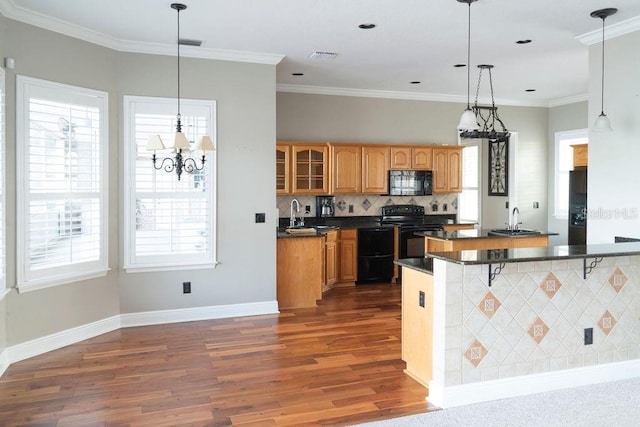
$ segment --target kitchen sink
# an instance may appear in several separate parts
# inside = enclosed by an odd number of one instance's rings
[[[540,234],[540,231],[536,230],[526,229],[493,229],[487,234],[491,235],[502,236],[510,236],[531,235]]]
[[[318,231],[335,230],[339,228],[340,227],[335,226],[325,225],[316,225],[312,227],[318,230]]]

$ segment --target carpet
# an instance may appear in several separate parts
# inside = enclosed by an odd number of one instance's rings
[[[548,427],[552,426],[623,427],[640,426],[640,377],[636,379],[617,381],[529,395],[440,410],[422,414],[362,424],[360,427],[467,426],[480,426],[484,427],[497,426]]]

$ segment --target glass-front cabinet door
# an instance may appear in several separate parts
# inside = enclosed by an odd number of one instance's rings
[[[291,193],[296,194],[326,194],[328,191],[328,147],[320,145],[315,146],[293,145],[292,150],[293,161],[292,164],[292,186]]]
[[[290,158],[291,146],[287,145],[276,145],[276,194],[289,194],[291,187]]]

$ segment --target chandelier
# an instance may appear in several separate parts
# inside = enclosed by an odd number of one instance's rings
[[[498,114],[498,109],[495,104],[491,69],[492,71],[493,65],[482,64],[477,66],[480,69],[475,100],[472,110],[479,129],[465,129],[460,132],[460,137],[465,138],[484,139],[488,139],[492,141],[507,141],[510,135],[510,133],[505,126]],[[478,103],[479,92],[484,70],[488,71],[491,96],[491,106],[479,106]]]
[[[206,162],[206,151],[213,151],[215,148],[213,142],[210,137],[206,135],[201,137],[193,147],[182,131],[180,107],[180,20],[179,13],[187,8],[186,4],[174,3],[169,6],[177,12],[177,104],[176,131],[173,137],[165,146],[159,134],[150,135],[147,142],[147,150],[153,151],[152,159],[153,167],[157,170],[164,169],[167,173],[176,172],[179,181],[183,172],[192,173],[203,169]],[[166,149],[173,150],[175,154],[173,158],[169,157],[164,158],[159,161],[156,156],[156,151]],[[189,151],[202,151],[202,154],[199,165],[195,158],[182,156]]]

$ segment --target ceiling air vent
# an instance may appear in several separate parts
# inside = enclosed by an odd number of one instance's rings
[[[178,40],[178,44],[188,46],[194,46],[199,47],[202,45],[202,41],[201,40],[187,39],[182,39],[182,38]]]
[[[309,55],[310,60],[311,59],[324,60],[330,59],[334,59],[338,54],[334,52],[322,51],[315,51]]]

